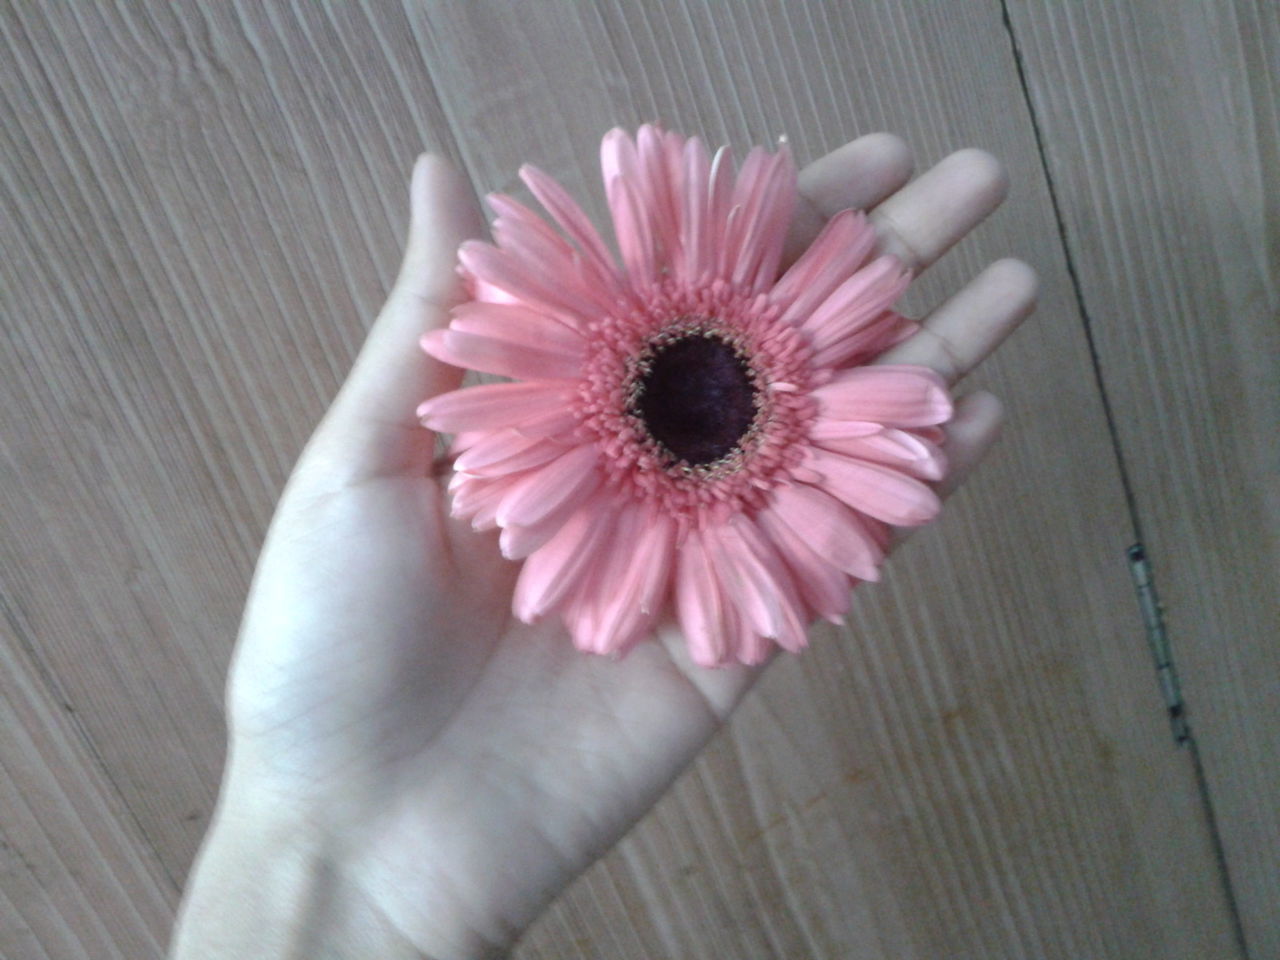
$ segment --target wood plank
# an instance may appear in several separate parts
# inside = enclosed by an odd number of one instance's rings
[[[0,817],[0,956],[21,960],[49,957],[59,960],[131,960],[162,955],[179,890],[141,839],[141,832],[93,757],[87,755],[78,716],[70,703],[56,704],[49,697],[49,688],[29,654],[31,640],[7,625],[0,635]],[[10,610],[9,624],[17,625]]]
[[[207,823],[223,754],[222,682],[256,550],[287,470],[341,378],[395,271],[406,220],[406,180],[413,158],[424,146],[454,152],[425,71],[401,16],[367,21],[358,8],[148,4],[19,4],[0,15],[3,106],[0,237],[6,347],[0,360],[5,428],[0,492],[4,594],[22,607],[40,664],[81,718],[83,731],[171,876],[181,881]]]
[[[484,134],[462,149],[481,187],[508,190],[521,160],[535,161],[602,205],[590,161],[601,130],[655,118],[742,146],[787,132],[801,157],[813,157],[859,132],[894,128],[920,146],[922,162],[969,143],[992,146],[1009,162],[1016,187],[1008,209],[929,275],[914,298],[922,307],[996,257],[1016,252],[1045,272],[1042,315],[982,378],[1010,402],[1015,422],[1001,454],[941,527],[908,548],[885,587],[866,591],[849,635],[771,673],[722,741],[642,826],[531,933],[522,950],[530,957],[611,956],[619,918],[593,914],[583,901],[625,866],[635,875],[646,923],[617,956],[645,956],[656,915],[666,954],[682,956],[1229,956],[1234,949],[1190,770],[1167,736],[1123,559],[1130,526],[1040,164],[998,4],[943,11],[932,5],[609,4],[547,6],[541,18],[510,18],[494,4],[425,8],[422,41],[439,78],[443,106],[460,131]]]
[[[1038,2],[1010,7],[1067,237],[1123,449],[1146,547],[1151,556],[1193,732],[1200,746],[1250,953],[1255,957],[1280,956],[1280,687],[1280,602],[1280,449],[1274,439],[1280,412],[1280,204],[1274,187],[1280,172],[1280,9],[1275,4],[1179,2],[1157,6]]]

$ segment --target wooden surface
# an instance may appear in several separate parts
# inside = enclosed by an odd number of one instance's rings
[[[983,145],[1007,161],[1015,185],[1006,208],[935,268],[910,295],[919,311],[999,255],[1029,259],[1045,280],[1040,313],[980,377],[1010,408],[1007,439],[939,525],[904,548],[885,583],[862,593],[848,632],[774,668],[724,733],[646,820],[563,897],[521,944],[522,958],[1241,957],[1212,829],[1188,752],[1170,737],[1123,552],[1139,535],[1150,551],[1250,957],[1280,957],[1277,603],[1277,84],[1280,32],[1274,7],[1247,3],[1099,3],[697,2],[508,3],[86,3],[0,1],[0,538],[0,955],[6,959],[160,957],[182,880],[207,822],[222,756],[221,683],[257,547],[290,464],[341,378],[398,262],[408,165],[424,147],[463,162],[479,191],[513,188],[519,162],[536,161],[601,210],[594,149],[605,128],[652,119],[740,147],[787,132],[802,161],[874,128],[906,135],[924,167],[958,146]]]
[[[1078,272],[1080,303],[1091,321],[1143,539],[1154,561],[1194,733],[1200,745],[1243,924],[1254,957],[1280,957],[1280,617],[1280,376],[1280,195],[1280,5],[1248,3],[1141,5],[1121,16],[1110,3],[1067,4],[1047,1],[1011,8],[1027,61],[1043,65],[1028,78],[1062,208],[1066,249]],[[1105,74],[1086,69],[1097,62],[1113,65]]]

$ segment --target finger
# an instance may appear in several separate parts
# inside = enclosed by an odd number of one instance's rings
[[[411,221],[406,250],[397,280],[369,334],[344,385],[311,444],[354,478],[422,470],[430,461],[434,437],[420,425],[414,411],[423,400],[458,386],[463,372],[428,356],[417,345],[424,332],[447,324],[450,308],[465,296],[456,268],[459,243],[483,233],[483,222],[471,183],[443,158],[425,153],[416,161],[411,182]]]
[[[809,246],[831,216],[845,209],[868,209],[878,204],[908,181],[913,170],[910,149],[900,137],[886,133],[872,133],[850,142],[810,164],[799,175],[799,201],[784,249],[784,264],[790,264]]]
[[[933,368],[951,384],[960,380],[1008,337],[1035,308],[1038,289],[1038,278],[1033,268],[1018,259],[1003,259],[992,264],[928,316],[914,335],[876,359],[878,363],[917,364]]]
[[[917,179],[886,200],[869,215],[879,234],[881,252],[896,255],[911,269],[919,271],[930,265],[997,208],[1007,194],[1008,177],[1001,163],[984,150],[967,149],[953,153]]]
[[[356,361],[343,392],[357,395],[369,417],[417,426],[416,406],[428,397],[455,387],[461,379],[461,370],[426,356],[417,345],[423,333],[447,324],[449,309],[465,296],[456,268],[458,246],[465,240],[482,234],[483,222],[471,183],[444,158],[424,153],[415,164],[411,186],[411,224],[405,254],[397,280]]]
[[[948,464],[947,476],[937,485],[938,494],[944,498],[955,492],[984,458],[1000,436],[1004,417],[1002,403],[992,394],[985,391],[977,391],[963,397],[957,402],[954,417],[945,427]]]

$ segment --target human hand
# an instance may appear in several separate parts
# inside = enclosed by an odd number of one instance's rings
[[[254,956],[274,955],[230,902],[251,890],[279,938],[320,936],[337,957],[343,944],[384,942],[383,955],[465,957],[501,954],[552,898],[642,816],[711,737],[763,668],[736,665],[713,670],[693,666],[674,626],[617,661],[578,653],[554,619],[526,626],[509,613],[517,566],[502,559],[495,539],[449,517],[443,482],[433,469],[434,439],[416,420],[420,401],[456,387],[462,372],[425,357],[416,348],[421,332],[447,323],[449,307],[463,296],[454,268],[458,244],[484,229],[468,183],[439,158],[423,157],[413,171],[411,235],[400,276],[344,387],[297,464],[281,501],[257,569],[229,681],[230,756],[219,811],[187,895],[177,940],[177,956],[232,956],[237,943],[253,943]],[[909,152],[895,137],[874,134],[847,145],[805,169],[791,247],[802,250],[830,214],[849,207],[871,209],[883,249],[923,270],[993,210],[1006,193],[1005,174],[988,154],[962,150],[910,184]],[[881,360],[931,366],[954,384],[999,343],[1033,307],[1036,282],[1030,267],[1008,259],[994,264],[926,318],[921,330]],[[961,400],[946,433],[951,470],[942,492],[954,490],[994,441],[1002,414],[993,396],[978,393]],[[326,919],[316,920],[316,895],[297,892],[323,888]],[[272,883],[273,863],[288,874]]]

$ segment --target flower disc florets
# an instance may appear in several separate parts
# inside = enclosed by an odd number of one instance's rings
[[[584,426],[598,445],[609,484],[637,499],[653,500],[664,510],[696,522],[701,510],[715,508],[717,515],[759,504],[764,491],[784,480],[803,458],[804,449],[795,443],[815,414],[815,405],[805,392],[812,379],[809,349],[794,328],[778,325],[779,308],[762,295],[747,298],[720,280],[692,291],[670,284],[625,315],[604,317],[591,326],[587,340],[591,344],[578,394]],[[671,391],[677,384],[652,382],[656,364],[696,339],[718,344],[737,361],[750,394],[751,416],[731,442],[726,442],[724,424],[715,422],[725,409],[694,410],[683,447],[728,447],[719,457],[693,454],[664,439],[660,414],[669,397],[654,396],[655,389]],[[698,383],[683,393],[710,392],[712,401],[726,384]],[[741,393],[741,385],[730,385],[720,393]]]

